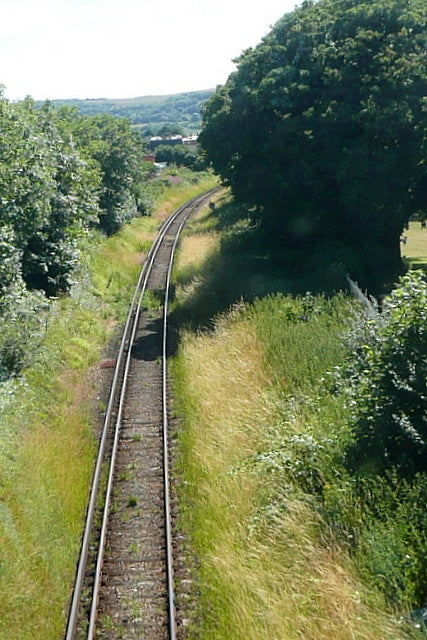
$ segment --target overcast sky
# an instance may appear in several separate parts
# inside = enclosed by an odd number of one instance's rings
[[[256,45],[282,15],[294,9],[296,0],[7,0],[0,0],[0,83],[6,86],[6,96],[12,100],[31,95],[34,99],[77,98],[120,98],[173,93],[212,88],[224,83],[234,68],[232,60],[248,47]]]

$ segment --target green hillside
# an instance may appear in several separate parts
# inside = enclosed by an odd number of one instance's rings
[[[139,97],[127,99],[91,99],[81,100],[77,99],[57,100],[53,101],[55,105],[60,106],[64,105],[77,107],[80,112],[87,115],[108,114],[119,117],[125,117],[130,119],[132,123],[146,130],[150,129],[154,135],[165,124],[179,125],[188,134],[199,130],[201,126],[201,108],[204,103],[213,92],[213,88],[208,90],[188,92],[169,95]]]

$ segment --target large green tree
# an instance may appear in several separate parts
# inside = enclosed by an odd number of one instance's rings
[[[29,288],[42,289],[51,296],[68,288],[70,275],[75,263],[75,234],[82,226],[83,213],[91,200],[90,189],[82,178],[79,158],[69,141],[64,140],[48,113],[39,112],[31,98],[13,105],[2,99],[0,103],[0,124],[1,130],[0,155],[0,202],[1,252],[4,262],[1,272],[0,291],[4,294],[23,280]]]
[[[148,172],[148,165],[144,162],[145,146],[142,136],[135,130],[127,119],[104,115],[88,117],[66,109],[62,113],[69,118],[76,144],[83,156],[98,170],[100,178],[99,193],[99,203],[100,207],[99,224],[102,230],[109,235],[116,232],[124,222],[146,211],[145,182]]]
[[[204,125],[200,140],[208,158],[237,199],[250,205],[250,214],[272,244],[302,248],[306,257],[330,253],[331,261],[339,260],[364,285],[374,285],[395,278],[401,267],[399,238],[410,215],[426,207],[426,24],[426,6],[423,0],[319,0],[306,2],[282,18],[258,46],[243,53],[237,62],[238,68],[208,102],[204,110]]]
[[[12,104],[3,97],[0,88],[0,298],[22,289],[41,289],[49,296],[67,291],[71,284],[72,273],[78,259],[78,237],[92,227],[98,226],[107,233],[115,232],[124,221],[145,210],[144,179],[148,171],[143,160],[144,147],[142,137],[134,131],[128,121],[107,116],[86,117],[67,107],[57,110],[48,102],[39,109],[31,98]]]
[[[71,275],[79,257],[77,240],[93,220],[97,219],[99,211],[98,200],[99,179],[96,173],[91,171],[79,153],[71,135],[51,105],[47,104],[40,110],[36,110],[31,100],[19,108],[26,107],[26,117],[34,120],[38,129],[38,136],[43,142],[46,152],[43,162],[46,171],[52,184],[52,188],[44,214],[37,227],[28,237],[23,248],[23,274],[25,282],[30,289],[43,289],[48,296],[67,291],[71,283]]]
[[[39,108],[31,98],[12,104],[4,98],[0,87],[0,318],[3,322],[0,340],[0,379],[12,373],[18,373],[28,360],[28,341],[42,330],[40,311],[46,301],[45,295],[54,296],[70,290],[79,255],[79,238],[98,226],[107,233],[115,232],[125,220],[144,210],[145,200],[143,180],[148,170],[143,160],[143,144],[141,136],[133,130],[129,122],[106,116],[94,118],[80,115],[68,106],[58,110],[48,103]]]

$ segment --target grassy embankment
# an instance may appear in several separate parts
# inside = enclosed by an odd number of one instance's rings
[[[284,295],[267,296],[251,304],[239,302],[230,311],[215,318],[215,313],[243,295],[251,300],[255,292],[284,289],[276,273],[245,274],[241,264],[251,262],[251,256],[220,254],[216,216],[211,214],[199,218],[183,241],[176,270],[177,291],[176,316],[187,324],[174,365],[178,412],[183,419],[180,468],[184,481],[182,485],[182,525],[199,560],[195,587],[200,596],[200,606],[190,625],[189,638],[203,640],[241,639],[374,640],[409,637],[387,609],[384,596],[367,579],[361,580],[360,559],[351,554],[352,539],[345,544],[336,538],[334,528],[324,519],[317,495],[333,493],[332,504],[341,504],[351,497],[340,484],[341,469],[335,468],[336,451],[350,435],[346,432],[344,409],[329,387],[327,373],[342,362],[345,352],[342,337],[348,327],[352,302],[340,294],[331,299],[291,297]],[[348,506],[357,527],[363,523],[356,506]],[[232,270],[224,274],[224,261]]]
[[[421,226],[421,222],[414,221],[409,223],[409,228],[404,232],[405,242],[402,246],[402,254],[408,262],[410,268],[422,268],[427,272],[427,228]]]
[[[21,380],[11,380],[0,387],[0,549],[0,640],[60,640],[63,636],[67,605],[71,592],[83,521],[96,448],[95,425],[96,403],[97,364],[118,323],[123,319],[144,253],[150,245],[159,222],[171,211],[198,192],[210,187],[215,180],[207,175],[197,185],[188,180],[166,190],[159,196],[155,214],[150,217],[136,219],[113,238],[100,241],[87,250],[85,276],[71,296],[58,300],[46,316],[46,333],[30,367],[25,371]]]

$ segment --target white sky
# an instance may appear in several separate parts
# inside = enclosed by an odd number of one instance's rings
[[[34,99],[77,98],[126,98],[207,89],[224,83],[235,67],[231,61],[245,49],[256,45],[282,15],[294,9],[297,0],[0,0],[0,83],[6,86],[6,96],[12,100],[31,95]]]
[[[6,96],[13,100],[29,95],[38,100],[61,98],[128,98],[213,88],[224,83],[235,67],[231,61],[245,49],[256,45],[282,15],[294,9],[297,0],[0,0],[0,83],[6,86]]]

